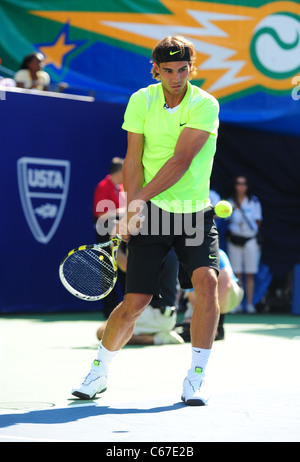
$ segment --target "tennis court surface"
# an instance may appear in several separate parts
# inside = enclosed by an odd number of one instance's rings
[[[0,416],[0,442],[105,442],[117,448],[126,443],[134,442],[137,448],[139,442],[167,442],[171,443],[188,442],[195,444],[201,442],[285,442],[300,441],[300,317],[286,315],[228,315],[225,327],[225,340],[214,343],[213,351],[207,372],[207,384],[210,391],[210,401],[207,407],[187,407],[180,400],[182,382],[190,362],[190,344],[140,347],[125,347],[115,359],[111,367],[107,391],[94,400],[82,401],[73,398],[70,392],[73,383],[88,372],[98,344],[95,333],[101,321],[101,313],[13,316],[0,316],[0,357],[1,379]]]

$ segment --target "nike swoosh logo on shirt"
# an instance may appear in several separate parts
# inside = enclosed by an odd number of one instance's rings
[[[209,254],[209,259],[215,259],[218,257],[210,255]]]
[[[186,123],[180,123],[180,126],[186,125]]]

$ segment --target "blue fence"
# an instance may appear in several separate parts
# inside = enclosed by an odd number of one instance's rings
[[[95,102],[89,98],[12,89],[2,93],[0,104],[1,172],[0,190],[2,194],[0,240],[2,246],[0,268],[0,313],[49,311],[99,310],[102,304],[84,302],[72,296],[61,286],[58,274],[58,266],[66,252],[81,244],[95,242],[92,212],[93,191],[97,183],[107,174],[111,157],[125,155],[126,145],[126,135],[121,128],[124,110],[123,106]]]
[[[294,271],[293,292],[292,309],[291,311],[293,315],[300,315],[300,264],[296,265],[295,266]]]

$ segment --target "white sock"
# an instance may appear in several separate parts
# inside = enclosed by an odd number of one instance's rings
[[[120,350],[112,351],[106,349],[103,345],[101,340],[99,346],[98,350],[97,359],[102,362],[105,369],[108,370],[109,366],[113,359],[119,351]]]
[[[188,376],[191,378],[199,378],[199,375],[201,375],[203,379],[205,375],[205,370],[210,356],[211,350],[212,349],[207,349],[192,347],[192,360],[191,367],[188,371]]]

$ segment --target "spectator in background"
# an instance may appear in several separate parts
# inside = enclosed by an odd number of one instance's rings
[[[254,284],[254,276],[258,270],[260,252],[260,248],[257,239],[259,229],[262,219],[262,210],[260,202],[257,197],[250,194],[248,184],[247,178],[243,176],[237,176],[234,181],[234,188],[232,196],[229,200],[233,207],[233,213],[229,219],[227,240],[228,244],[228,254],[234,272],[238,278],[241,284],[243,284],[243,275],[245,275],[245,288],[247,305],[245,310],[249,313],[255,313],[256,310],[253,304]],[[235,312],[243,310],[240,305]]]
[[[217,191],[213,189],[210,189],[209,194],[209,198],[212,206],[215,207],[215,206],[221,199],[221,197]],[[215,225],[217,226],[218,232],[219,230],[220,224],[222,220],[216,216],[214,217]],[[220,243],[220,233],[219,231],[219,245]]]
[[[49,74],[42,69],[43,65],[44,57],[42,53],[36,52],[28,55],[24,58],[21,64],[20,69],[15,75],[14,77],[17,87],[28,89],[47,90],[49,86],[50,82],[50,78]]]
[[[125,211],[126,201],[122,181],[122,173],[123,159],[118,157],[114,157],[111,162],[109,173],[106,177],[99,182],[95,189],[93,201],[93,212],[96,229],[96,243],[103,243],[108,241],[116,225],[116,220],[122,217]],[[106,317],[110,316],[111,311],[115,308],[118,303],[118,286],[121,286],[121,289],[124,293],[125,283],[125,272],[120,268],[118,276],[118,280],[119,284],[103,299],[103,311]]]
[[[220,257],[220,262],[218,282],[218,296],[220,307],[220,317],[215,340],[223,340],[225,337],[224,325],[225,315],[233,310],[237,306],[240,304],[243,298],[244,292],[238,283],[238,279],[233,272],[228,256],[222,249],[219,249]],[[195,294],[193,289],[185,290],[185,295],[188,301],[187,305],[187,309],[184,315],[183,323],[177,326],[183,328],[182,338],[186,341],[190,341],[190,324],[195,304]]]
[[[0,86],[13,88],[14,87],[16,86],[16,83],[14,79],[8,78],[7,78],[0,76]]]
[[[122,217],[126,209],[126,200],[122,180],[122,173],[123,159],[118,157],[114,157],[111,162],[109,173],[106,177],[99,182],[95,189],[93,204],[93,213],[97,231],[97,243],[105,242],[109,240],[116,223],[114,222],[114,218],[118,219]]]
[[[212,189],[210,189],[209,196],[210,202],[211,200],[211,205],[214,207],[217,203],[218,202],[222,199],[221,198],[217,191],[216,191]]]

